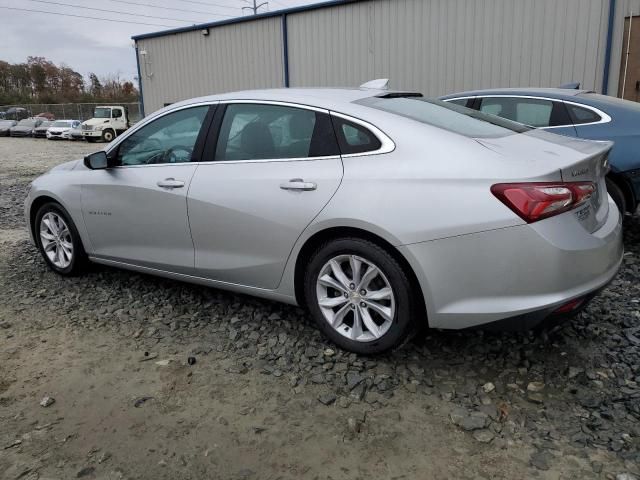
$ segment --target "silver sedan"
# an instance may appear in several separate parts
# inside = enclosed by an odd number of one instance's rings
[[[582,141],[535,130],[502,119],[408,93],[372,88],[352,89],[291,89],[239,92],[184,101],[155,112],[97,153],[60,165],[34,181],[24,206],[31,234],[49,268],[64,276],[80,273],[89,261],[216,287],[307,307],[322,332],[341,347],[362,354],[379,353],[404,343],[419,326],[459,329],[492,323],[506,327],[527,328],[551,317],[574,313],[615,276],[622,260],[621,219],[604,186],[610,143]]]

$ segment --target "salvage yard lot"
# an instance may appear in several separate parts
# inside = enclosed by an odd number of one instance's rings
[[[96,150],[96,145],[28,139],[0,138],[0,479],[123,478],[185,479],[404,478],[615,478],[619,473],[640,474],[640,218],[626,219],[624,266],[615,281],[577,318],[551,330],[532,333],[428,332],[393,354],[368,359],[344,352],[324,340],[301,309],[212,289],[97,266],[85,277],[66,279],[51,273],[27,238],[21,205],[31,180],[50,167]],[[56,400],[46,408],[39,405],[45,395]]]

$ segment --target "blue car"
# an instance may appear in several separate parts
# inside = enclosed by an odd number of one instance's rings
[[[537,128],[542,128],[555,133],[591,140],[609,140],[615,142],[609,158],[611,170],[607,177],[607,186],[609,193],[622,212],[635,213],[640,199],[640,104],[594,93],[586,90],[558,88],[524,88],[520,89],[494,89],[471,91],[447,95],[439,99],[505,118]]]

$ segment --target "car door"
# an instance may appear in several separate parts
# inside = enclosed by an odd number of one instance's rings
[[[576,137],[575,129],[564,104],[561,100],[557,100],[524,96],[479,96],[473,106],[484,113],[495,115],[533,127],[545,129],[554,133]]]
[[[102,170],[89,171],[82,187],[82,213],[92,246],[92,256],[146,267],[188,274],[193,273],[194,259],[193,245],[189,229],[186,195],[198,163],[191,160],[197,160],[206,130],[203,126],[210,108],[209,104],[180,109],[164,114],[136,130],[108,152],[108,157],[115,166]]]
[[[272,289],[278,286],[288,257],[297,239],[306,227],[328,202],[339,186],[344,171],[328,112],[281,103],[233,102],[218,108],[203,158],[190,187],[188,199],[189,216],[195,252],[196,271],[198,276],[229,283]]]

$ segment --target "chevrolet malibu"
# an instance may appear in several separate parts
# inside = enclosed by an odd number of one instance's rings
[[[32,237],[49,267],[61,275],[79,274],[89,261],[240,292],[306,307],[323,333],[341,347],[362,354],[379,353],[404,343],[419,326],[456,330],[488,324],[526,329],[548,318],[574,313],[615,276],[622,259],[621,218],[606,190],[607,157],[612,144],[559,136],[412,93],[389,91],[377,81],[375,88],[345,89],[289,89],[240,92],[188,100],[157,111],[98,152],[56,167],[33,182],[24,207]]]

